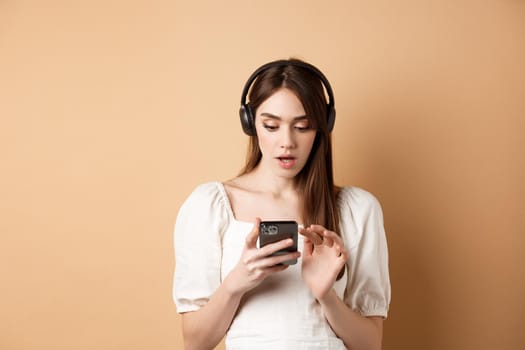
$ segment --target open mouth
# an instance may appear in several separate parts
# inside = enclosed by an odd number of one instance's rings
[[[296,160],[294,157],[278,157],[279,165],[284,168],[291,168],[295,164]]]

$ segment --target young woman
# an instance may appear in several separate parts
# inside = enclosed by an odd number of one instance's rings
[[[334,100],[330,84],[318,69],[303,61],[292,59],[271,62],[256,70],[246,84],[241,101],[241,120],[244,131],[251,136],[247,161],[239,176],[224,182],[211,182],[198,186],[181,206],[175,227],[175,251],[176,263],[173,293],[178,312],[182,314],[184,342],[187,349],[213,349],[226,334],[226,348],[231,349],[381,349],[383,320],[387,315],[390,299],[387,247],[380,204],[370,193],[355,187],[334,186],[330,134],[335,118]],[[258,248],[259,224],[261,220],[295,220],[300,224],[298,251],[276,256],[271,254],[294,244],[290,238]],[[281,264],[291,259],[299,259],[296,265]],[[330,98],[327,103],[324,88]],[[245,102],[249,91],[249,103]]]

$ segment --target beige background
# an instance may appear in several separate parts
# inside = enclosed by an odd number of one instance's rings
[[[523,349],[525,219],[525,165],[523,133],[525,129],[525,2],[520,0],[480,1],[246,1],[32,1],[0,0],[0,348],[8,350],[31,349],[182,349],[180,321],[170,298],[173,268],[172,230],[178,207],[197,183],[233,177],[243,161],[246,142],[236,116],[244,79],[259,65],[269,60],[294,56],[313,62],[327,74],[335,91],[338,116],[334,136],[337,183],[358,185],[374,193],[382,202],[390,247],[393,300],[385,329],[384,349]]]

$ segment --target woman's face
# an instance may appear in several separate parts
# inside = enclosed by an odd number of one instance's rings
[[[281,88],[262,103],[256,111],[255,122],[259,146],[262,154],[261,165],[280,176],[291,178],[295,177],[301,170],[307,161],[316,135],[316,130],[310,128],[310,124],[305,111],[301,102],[293,92],[286,88]]]

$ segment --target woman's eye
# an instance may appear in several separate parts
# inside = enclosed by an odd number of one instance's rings
[[[266,124],[263,124],[263,127],[268,130],[270,131],[274,131],[278,129],[278,126]]]
[[[307,125],[296,125],[295,127],[298,131],[302,131],[301,132],[310,130],[310,127]]]

